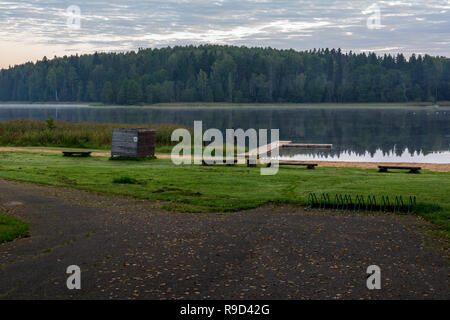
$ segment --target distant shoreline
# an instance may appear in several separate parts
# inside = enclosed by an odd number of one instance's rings
[[[233,108],[231,107],[255,108],[259,107],[263,108],[278,107],[309,108],[309,107],[330,108],[409,108],[413,107],[418,108],[427,108],[436,106],[445,108],[450,106],[450,101],[445,101],[439,102],[435,104],[430,102],[417,102],[395,103],[223,103],[219,102],[215,103],[193,102],[160,103],[156,104],[128,105],[112,105],[99,103],[79,102],[20,102],[15,101],[11,102],[0,102],[0,106],[9,105],[37,105],[72,106],[70,105],[94,108],[157,108],[162,107],[185,108]]]

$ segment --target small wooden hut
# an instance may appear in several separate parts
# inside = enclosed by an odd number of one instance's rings
[[[155,156],[156,135],[156,130],[152,129],[114,129],[112,136],[112,143],[111,156],[138,157]]]

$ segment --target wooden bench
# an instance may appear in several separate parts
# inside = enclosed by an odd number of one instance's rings
[[[279,162],[280,167],[282,165],[300,166],[306,166],[308,170],[309,169],[311,170],[313,169],[317,166],[319,165],[315,163],[304,163],[286,162]],[[268,166],[266,167],[271,167],[271,163],[270,163],[266,165]]]
[[[247,159],[247,161],[246,159],[247,167],[257,167],[257,159]]]
[[[388,172],[389,169],[407,170],[410,170],[409,173],[419,173],[419,170],[423,169],[421,167],[417,167],[399,166],[378,166],[379,170],[379,172]]]
[[[204,160],[202,160],[202,165],[205,166],[217,164],[224,164],[228,166],[233,166],[238,163],[238,159],[234,159],[234,162],[232,163],[227,163],[226,159],[222,160],[209,160],[208,163]]]
[[[63,156],[67,156],[71,157],[73,156],[88,157],[90,156],[92,152],[90,151],[63,151]]]

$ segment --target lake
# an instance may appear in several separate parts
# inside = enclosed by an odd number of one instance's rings
[[[52,116],[56,119],[74,122],[84,122],[141,123],[172,123],[193,126],[194,120],[202,120],[204,128],[216,128],[223,130],[230,128],[280,129],[280,140],[290,140],[296,143],[310,143],[333,144],[333,150],[295,150],[282,151],[281,159],[329,161],[362,161],[428,163],[450,163],[450,107],[358,107],[354,106],[324,107],[315,106],[307,107],[258,106],[254,107],[118,107],[92,107],[85,105],[0,104],[0,121],[21,118],[44,120]]]

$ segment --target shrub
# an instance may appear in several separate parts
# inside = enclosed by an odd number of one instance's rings
[[[25,119],[17,120],[12,120],[0,122],[0,145],[19,146],[38,146],[57,147],[80,148],[87,148],[108,149],[111,147],[112,133],[113,128],[151,128],[156,129],[156,143],[157,147],[166,146],[171,146],[175,144],[171,140],[171,136],[173,131],[183,126],[172,124],[162,124],[158,125],[146,124],[123,124],[101,123],[73,123],[62,121],[56,121],[51,118],[46,121],[29,120]]]
[[[56,128],[56,126],[54,122],[54,118],[52,117],[50,117],[50,118],[46,120],[47,128],[50,130],[52,130]]]

